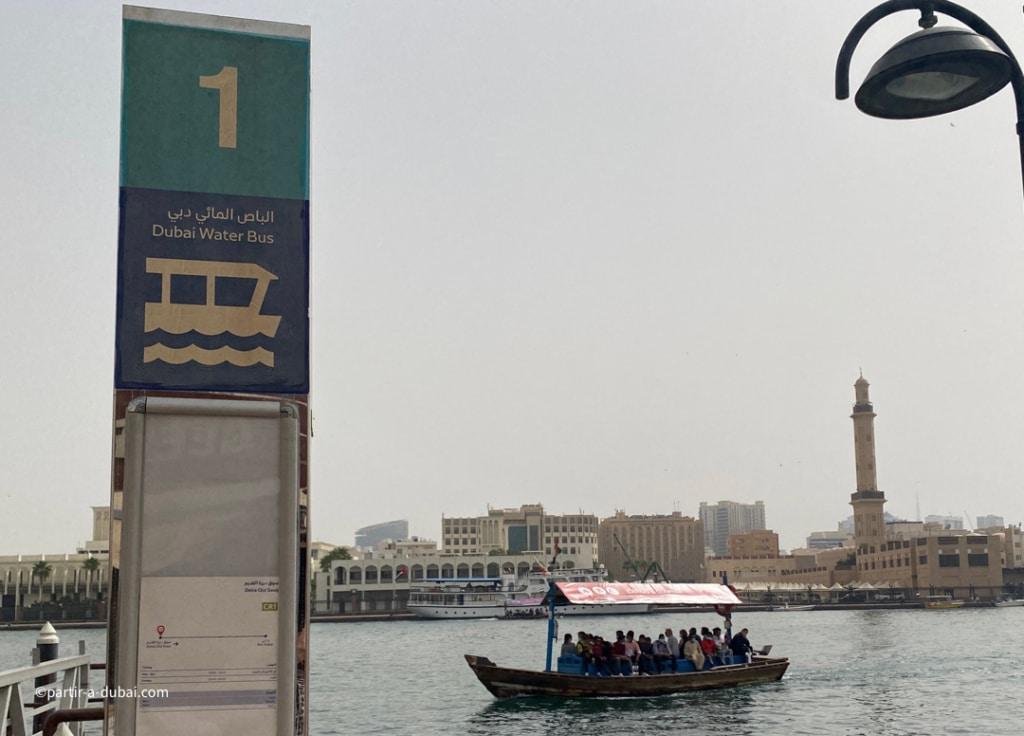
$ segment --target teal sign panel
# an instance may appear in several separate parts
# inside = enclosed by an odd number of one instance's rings
[[[115,384],[116,388],[307,393],[309,384],[309,38],[308,27],[130,7],[125,7],[123,26],[121,177]]]

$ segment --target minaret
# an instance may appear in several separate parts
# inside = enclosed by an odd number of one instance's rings
[[[855,383],[855,403],[853,407],[854,437],[856,468],[856,492],[852,494],[850,502],[854,510],[855,540],[859,553],[876,552],[884,542],[886,537],[883,508],[885,501],[884,493],[878,490],[875,461],[874,424],[875,415],[869,396],[869,384],[862,374]]]

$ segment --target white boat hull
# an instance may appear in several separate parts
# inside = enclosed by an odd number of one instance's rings
[[[531,618],[542,618],[547,616],[547,609],[542,607],[524,606],[479,606],[467,605],[457,606],[427,605],[410,605],[408,607],[409,612],[420,618],[437,619]],[[578,616],[644,614],[649,612],[650,608],[648,604],[599,604],[597,605],[571,605],[558,607],[558,616]]]
[[[997,601],[994,605],[997,607],[1017,607],[1024,606],[1024,599],[1014,599],[1016,600]]]
[[[408,611],[418,617],[430,619],[472,619],[505,618],[505,607],[492,605],[482,606],[465,605],[461,606],[421,605],[408,605]]]
[[[571,605],[557,606],[557,616],[577,616],[645,614],[650,612],[650,606],[646,604],[630,604],[613,604]],[[516,611],[531,611],[538,617],[546,617],[548,613],[547,609],[543,607],[508,606],[509,617],[516,617]]]

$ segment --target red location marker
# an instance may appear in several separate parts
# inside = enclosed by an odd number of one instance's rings
[[[156,629],[158,636],[162,637],[163,633],[166,631],[165,626],[161,625],[157,625]]]

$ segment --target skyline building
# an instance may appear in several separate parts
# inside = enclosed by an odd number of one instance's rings
[[[701,521],[676,512],[666,515],[628,515],[622,510],[617,510],[614,516],[602,519],[598,533],[598,558],[608,571],[610,579],[617,581],[637,581],[656,561],[671,582],[703,582],[705,573],[704,536]]]
[[[993,515],[984,515],[976,517],[976,529],[983,529],[999,527],[1006,527],[1005,521],[1003,516]]]
[[[728,540],[731,535],[744,532],[767,529],[764,501],[757,501],[752,504],[723,500],[713,504],[700,502],[699,517],[703,527],[706,547],[710,548],[715,556],[726,556],[728,552]]]
[[[465,554],[534,554],[547,557],[553,555],[556,543],[562,555],[580,556],[591,560],[597,557],[599,521],[596,515],[582,513],[563,515],[545,513],[542,503],[522,505],[518,508],[488,508],[488,515],[471,517],[442,517],[442,550],[447,553]]]
[[[355,530],[355,547],[362,549],[368,549],[386,540],[400,540],[409,538],[409,524],[407,520],[403,519],[377,523]]]

